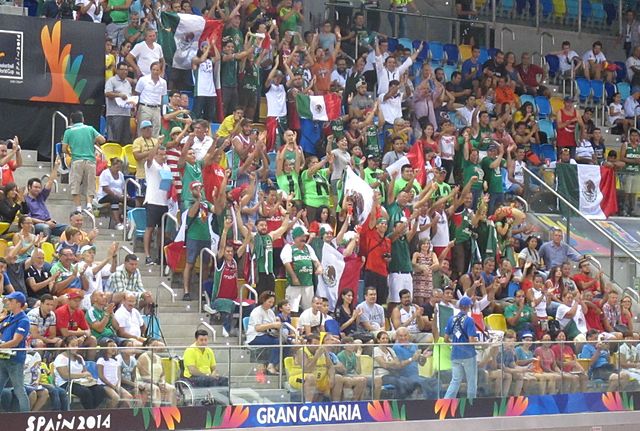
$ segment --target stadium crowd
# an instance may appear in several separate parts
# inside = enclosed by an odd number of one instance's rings
[[[222,315],[225,334],[237,331],[233,319],[241,279],[256,285],[256,305],[248,308],[247,343],[252,346],[287,345],[282,359],[279,347],[268,347],[258,381],[286,366],[289,386],[302,391],[306,399],[361,399],[372,384],[374,396],[409,397],[416,389],[424,398],[455,397],[464,378],[468,396],[543,393],[586,389],[589,381],[600,380],[612,388],[634,385],[640,358],[630,296],[620,297],[586,256],[580,256],[564,242],[563,231],[539,232],[529,225],[518,197],[531,198],[541,186],[523,170],[552,170],[557,163],[606,165],[619,172],[625,200],[620,211],[633,216],[640,183],[640,134],[634,127],[640,107],[640,46],[632,46],[625,71],[632,90],[623,102],[619,91],[611,93],[608,124],[623,133],[621,151],[605,150],[602,130],[595,124],[591,107],[582,111],[571,97],[564,97],[552,114],[552,128],[543,130],[538,95],[552,104],[548,71],[532,63],[531,54],[494,51],[482,62],[482,49],[469,43],[469,56],[454,64],[433,63],[423,42],[406,48],[393,38],[372,30],[361,11],[342,19],[343,28],[328,20],[315,31],[301,31],[305,18],[300,0],[217,1],[199,11],[188,2],[80,1],[67,11],[65,2],[47,0],[42,15],[107,23],[105,76],[106,132],[100,133],[75,112],[62,139],[62,150],[47,181],[31,178],[24,189],[12,177],[22,162],[18,138],[0,142],[3,193],[0,199],[0,217],[12,242],[0,260],[5,308],[1,328],[0,388],[10,379],[15,387],[3,390],[3,409],[16,402],[21,411],[68,407],[67,389],[79,398],[83,408],[132,406],[149,396],[155,402],[175,403],[175,388],[165,380],[158,355],[141,346],[163,347],[142,318],[154,308],[153,296],[144,288],[138,264],[156,265],[162,252],[173,270],[183,274],[183,300],[191,302],[197,260],[205,247],[217,254],[216,265],[204,261],[197,266],[211,281],[207,308]],[[144,263],[133,253],[117,266],[118,243],[98,258],[93,243],[99,232],[83,229],[83,212],[107,209],[113,228],[124,229],[123,201],[145,210]],[[177,58],[157,42],[158,32],[175,32],[162,17],[178,12],[223,21],[224,29],[199,42],[186,70],[176,67]],[[618,85],[622,73],[607,63],[600,41],[580,57],[566,41],[556,55],[559,81],[577,75]],[[206,332],[197,331],[195,344],[184,352],[184,375],[194,386],[227,385],[229,380],[218,374]],[[52,219],[46,203],[60,169],[68,168],[74,208],[67,224]],[[181,216],[180,233],[171,245],[160,244],[161,219],[167,211]],[[131,146],[126,156],[107,157],[93,148],[106,145]],[[40,348],[64,347],[63,353],[10,351],[25,346]],[[438,377],[424,375],[421,367],[438,356]],[[373,358],[373,375],[362,375],[362,355]],[[141,187],[137,194],[126,189],[125,176],[133,175]],[[276,280],[286,278],[285,297],[276,303]],[[503,344],[476,349],[465,342],[501,340]],[[440,326],[438,316],[444,309],[451,314]],[[328,255],[340,261],[340,275]],[[614,352],[620,364],[609,363]]]

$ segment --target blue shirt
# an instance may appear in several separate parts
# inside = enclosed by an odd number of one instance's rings
[[[570,248],[566,243],[561,243],[558,247],[551,241],[547,241],[539,248],[539,255],[542,259],[547,269],[550,269],[555,266],[559,266],[570,259],[577,262],[580,258],[580,255]]]
[[[1,341],[6,342],[11,341],[16,333],[22,335],[23,337],[19,344],[14,347],[24,349],[26,346],[26,342],[30,329],[30,323],[29,319],[25,313],[22,311],[17,314],[11,314],[0,323]],[[20,363],[24,363],[26,356],[26,350],[16,351],[16,355],[11,356],[10,360]]]
[[[599,357],[591,367],[592,369],[596,369],[601,367],[609,363],[609,352],[606,350],[601,350],[599,353]],[[591,359],[596,352],[596,347],[592,344],[585,344],[580,355],[580,358],[585,359]]]
[[[417,346],[414,344],[393,344],[393,350],[399,360],[406,360],[410,358],[414,355],[417,350]],[[416,361],[412,361],[401,369],[397,370],[399,375],[405,377],[410,377],[419,375],[418,369],[418,365]]]
[[[470,59],[468,59],[462,63],[461,72],[464,80],[469,78],[473,79],[480,78],[482,74],[483,66],[480,62],[475,63]],[[472,72],[475,67],[475,73]]]
[[[464,312],[460,312],[458,315],[449,317],[445,331],[445,332],[453,344],[451,354],[451,360],[471,358],[476,356],[475,348],[473,345],[461,344],[456,343],[468,343],[471,336],[472,337],[478,337],[474,320],[468,316]]]

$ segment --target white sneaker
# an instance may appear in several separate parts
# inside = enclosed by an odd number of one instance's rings
[[[216,311],[212,309],[210,305],[208,304],[204,304],[203,309],[206,313],[211,314],[211,315],[216,314]]]
[[[118,223],[115,228],[115,229],[119,231],[123,231],[125,227],[124,226],[122,223]]]
[[[229,337],[229,333],[227,331],[224,327],[223,325],[222,330],[222,335],[224,338],[228,338]]]

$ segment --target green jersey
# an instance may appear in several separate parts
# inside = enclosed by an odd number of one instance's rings
[[[230,60],[221,62],[220,69],[220,81],[222,87],[236,87],[238,82],[238,60]]]
[[[303,201],[308,207],[318,208],[321,206],[329,206],[330,202],[330,183],[328,179],[328,168],[318,170],[315,174],[310,175],[308,170],[303,171],[301,175],[301,179],[303,187]]]
[[[482,190],[482,186],[484,179],[484,171],[480,164],[475,164],[467,160],[463,160],[463,184],[466,185],[470,181],[471,177],[476,176],[478,177],[478,181],[472,185],[471,190]]]
[[[640,145],[635,148],[628,144],[626,148],[626,157],[630,159],[640,159]],[[625,165],[624,172],[635,174],[640,173],[640,164],[633,164],[629,163]]]
[[[186,162],[183,169],[182,182],[183,186],[181,192],[181,201],[186,209],[191,206],[194,200],[189,186],[193,181],[203,182],[202,171],[203,160],[197,160],[192,164]]]
[[[196,240],[211,241],[211,234],[210,230],[208,212],[212,205],[205,201],[201,201],[201,207],[198,214],[194,217],[189,217],[187,214],[187,219],[186,240]]]
[[[231,27],[226,27],[223,32],[223,37],[231,37],[234,43],[235,47],[235,51],[238,52],[242,51],[244,47],[244,36],[241,30],[237,28]]]
[[[497,158],[486,157],[481,160],[481,166],[484,172],[484,178],[488,184],[488,193],[504,193],[504,189],[503,185],[501,167],[491,168],[490,166]],[[501,166],[505,166],[505,162],[503,159],[501,162]]]
[[[402,236],[391,243],[391,260],[388,266],[389,272],[403,272],[408,273],[413,271],[409,245],[406,236]]]
[[[370,125],[365,131],[365,142],[363,150],[365,156],[373,155],[375,158],[380,157],[379,137],[378,129],[375,125]]]
[[[432,198],[434,201],[439,199],[445,196],[449,196],[452,192],[451,187],[448,183],[444,182],[440,183],[436,183],[438,187],[438,189],[432,194]]]
[[[72,161],[81,160],[96,162],[95,151],[94,147],[96,138],[100,135],[93,127],[82,123],[75,123],[65,130],[62,140],[62,144],[68,144],[71,152]]]
[[[379,182],[377,189],[381,194],[383,202],[385,199],[385,190],[384,183],[378,179],[383,176],[384,172],[382,169],[371,169],[367,167],[363,170],[364,172],[364,179],[369,185],[373,185],[375,182]]]
[[[397,196],[400,191],[405,189],[408,185],[408,181],[407,181],[402,178],[398,178],[394,183],[394,196]],[[416,196],[422,191],[422,187],[420,185],[417,181],[413,181],[413,185],[412,183],[411,189],[414,193],[415,197]]]
[[[254,238],[254,256],[256,263],[258,273],[273,274],[273,240],[269,234],[263,235],[257,233]]]
[[[113,315],[109,319],[102,332],[99,332],[91,328],[92,335],[99,339],[100,338],[113,338],[117,335],[114,331],[112,325]],[[87,323],[91,326],[92,323],[100,322],[104,317],[106,311],[93,307],[86,313],[86,317]]]
[[[468,241],[471,237],[471,228],[472,230],[471,220],[474,214],[469,210],[465,208],[461,212],[454,214],[452,218],[452,222],[454,227],[454,239],[456,244],[460,244]]]
[[[335,120],[331,121],[331,125],[332,133],[334,136],[336,140],[341,139],[344,135],[344,123],[343,121],[339,119],[340,120]]]
[[[473,137],[474,140],[478,142],[478,150],[483,151],[488,151],[489,145],[493,142],[492,135],[492,131],[491,127],[479,127],[479,131],[478,135]]]
[[[317,259],[315,253],[310,245],[304,244],[302,250],[294,245],[287,245],[284,247],[281,255],[283,263],[289,263],[293,266],[293,271],[297,277],[299,282],[298,286],[313,286],[313,276],[314,270],[313,261]],[[290,275],[287,271],[287,280],[290,285],[294,285]]]
[[[283,190],[287,195],[292,194],[294,200],[301,200],[301,191],[299,181],[299,177],[297,173],[293,171],[289,173],[283,173],[276,178],[279,189]]]

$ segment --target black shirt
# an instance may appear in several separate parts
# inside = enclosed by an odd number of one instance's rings
[[[50,294],[49,286],[46,286],[36,292],[33,291],[25,281],[32,277],[35,283],[39,283],[46,280],[51,277],[51,273],[43,268],[42,270],[38,270],[32,265],[26,272],[24,277],[26,286],[27,294],[28,297],[40,298],[43,295],[48,293]]]
[[[500,77],[505,76],[507,75],[506,71],[505,66],[504,64],[498,64],[493,60],[495,59],[490,59],[485,62],[483,66],[483,70],[489,70],[493,73],[495,77]]]

